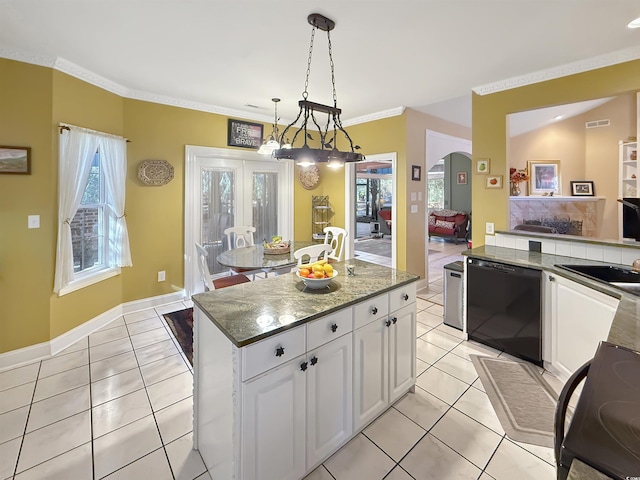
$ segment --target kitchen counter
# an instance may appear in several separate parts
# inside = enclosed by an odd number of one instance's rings
[[[419,277],[410,273],[358,260],[351,260],[332,264],[338,275],[329,285],[329,289],[315,290],[306,289],[302,281],[293,273],[195,295],[191,298],[202,311],[236,347],[242,347],[307,322],[409,283],[416,281]],[[347,276],[346,265],[354,265],[355,276]]]
[[[591,280],[583,276],[555,267],[556,264],[573,264],[592,265],[597,264],[608,265],[608,263],[570,257],[506,248],[490,246],[482,246],[463,252],[463,255],[475,258],[506,263],[529,268],[544,270],[571,280],[593,289],[614,297],[620,300],[607,340],[612,343],[635,350],[640,352],[640,297],[625,292],[612,286]]]

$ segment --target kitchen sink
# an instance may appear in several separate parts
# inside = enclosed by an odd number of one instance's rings
[[[640,296],[640,273],[630,268],[610,265],[561,265],[559,264],[555,266],[581,275],[597,281],[605,283],[634,294]]]

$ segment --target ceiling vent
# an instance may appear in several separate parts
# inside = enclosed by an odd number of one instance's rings
[[[610,126],[610,122],[609,118],[604,120],[591,121],[587,121],[585,125],[587,129],[593,128],[606,127]]]

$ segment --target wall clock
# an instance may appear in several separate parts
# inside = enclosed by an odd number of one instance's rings
[[[312,165],[312,166],[301,168],[298,175],[300,183],[304,188],[309,190],[313,189],[318,185],[320,178],[320,173],[318,168],[316,165]]]
[[[169,183],[174,178],[174,168],[170,163],[164,160],[145,160],[138,166],[138,179],[146,185],[159,186]]]

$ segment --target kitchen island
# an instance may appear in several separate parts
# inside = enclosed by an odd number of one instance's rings
[[[243,284],[194,296],[194,448],[199,450],[213,478],[253,480],[258,479],[296,480],[302,478],[390,407],[392,403],[414,387],[416,375],[415,359],[416,315],[416,275],[356,260],[333,264],[338,276],[324,290],[309,290],[294,273]],[[347,275],[347,265],[355,267],[355,276]]]

